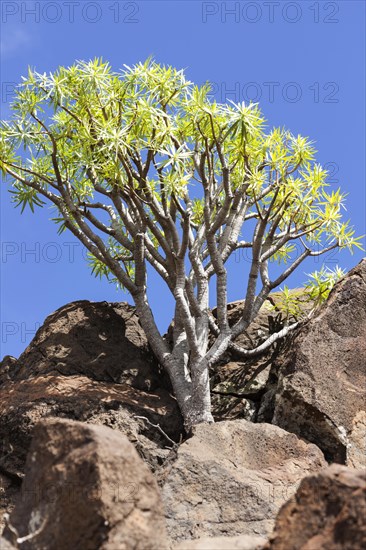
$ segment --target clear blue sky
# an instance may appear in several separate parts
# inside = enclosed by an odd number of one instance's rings
[[[334,187],[340,186],[349,193],[346,215],[353,221],[359,235],[365,234],[365,38],[365,1],[313,2],[275,2],[127,1],[13,1],[1,0],[1,118],[8,118],[12,88],[26,73],[28,64],[41,72],[54,70],[60,65],[69,65],[80,58],[86,60],[97,56],[109,60],[115,70],[153,55],[157,61],[186,69],[188,78],[198,83],[214,82],[217,100],[254,100],[259,102],[270,126],[285,126],[316,141],[319,161],[331,170]],[[131,300],[112,286],[93,278],[83,258],[82,247],[69,235],[58,236],[47,209],[21,215],[11,205],[4,183],[1,187],[1,233],[2,245],[1,268],[1,354],[19,355],[29,342],[37,325],[42,323],[46,316],[65,303],[79,299],[116,301]],[[152,280],[151,293],[152,306],[161,327],[167,327],[171,314],[171,301]],[[245,259],[238,257],[233,260],[229,296],[233,300],[243,297]],[[360,260],[364,253],[357,250],[353,256],[347,253],[330,254],[323,259],[331,267],[336,263],[348,270]],[[299,285],[307,278],[305,274],[321,266],[313,263],[305,266],[292,276],[289,286]]]

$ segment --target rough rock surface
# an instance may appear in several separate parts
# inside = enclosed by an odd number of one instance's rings
[[[12,476],[8,474],[4,475],[0,472],[0,540],[1,542],[1,534],[5,526],[5,514],[9,514],[13,510],[16,498],[19,493],[22,479],[16,476]],[[3,550],[1,544],[0,544],[0,550]]]
[[[179,447],[176,461],[163,469],[160,480],[166,512],[168,531],[171,539],[178,541],[206,536],[241,535],[245,534],[266,536],[271,530],[277,513],[280,507],[296,490],[299,482],[306,474],[317,471],[326,465],[323,455],[315,445],[307,443],[275,426],[264,424],[255,424],[240,419],[209,425],[200,425],[195,428],[193,437]]]
[[[216,421],[243,418],[256,422],[262,398],[271,382],[271,367],[283,346],[283,341],[279,341],[266,352],[245,360],[239,357],[235,352],[228,350],[217,365],[211,369],[212,404],[214,417]],[[272,334],[284,328],[284,317],[278,310],[277,305],[281,293],[273,292],[261,308],[257,316],[245,332],[239,335],[236,340],[237,344],[246,349],[253,349],[262,343]],[[244,301],[237,301],[228,304],[228,318],[230,326],[236,323],[241,317],[244,305]],[[295,289],[291,292],[299,297],[301,315],[305,315],[311,307],[301,289]],[[212,313],[216,315],[215,308]],[[296,321],[292,317],[290,321]]]
[[[9,355],[6,355],[0,362],[0,385],[5,382],[9,380],[11,380],[11,374],[18,360],[14,357]]]
[[[104,426],[94,426],[68,420],[50,419],[38,424],[34,431],[34,436],[27,460],[26,473],[22,489],[22,494],[11,516],[3,536],[13,543],[15,533],[22,537],[34,534],[32,539],[21,544],[24,550],[39,548],[66,550],[81,548],[91,550],[129,550],[133,548],[137,550],[159,550],[167,548],[162,502],[156,482],[148,468],[139,458],[133,446],[126,437]]]
[[[330,462],[348,463],[366,467],[365,442],[366,433],[365,424],[362,418],[366,409],[366,260],[363,260],[340,281],[334,287],[327,302],[323,306],[317,315],[300,328],[296,335],[288,340],[285,348],[276,361],[272,371],[272,376],[277,376],[278,380],[263,401],[258,420],[271,422],[316,444],[321,448]],[[363,456],[363,465],[359,460]]]
[[[207,537],[183,542],[174,547],[174,550],[261,550],[267,541],[263,537],[246,535],[242,535],[235,537]]]
[[[70,376],[66,377],[49,375],[36,377],[32,379],[6,383],[0,387],[1,398],[0,405],[0,439],[2,443],[0,466],[10,474],[21,475],[24,470],[24,465],[35,425],[43,417],[61,417],[96,424],[104,424],[125,433],[136,446],[153,468],[161,462],[165,455],[161,448],[170,444],[158,431],[143,420],[132,417],[143,416],[149,419],[152,423],[157,424],[172,438],[176,438],[182,428],[180,413],[175,402],[165,390],[160,389],[150,393],[139,391],[126,384],[113,384],[93,381],[84,376]]]
[[[157,386],[159,371],[150,351],[133,309],[127,304],[92,303],[83,301],[69,304],[50,316],[39,330],[35,338],[18,360],[7,355],[0,365],[0,534],[3,526],[3,514],[11,510],[24,473],[24,466],[34,427],[39,420],[48,416],[68,418],[89,423],[106,425],[124,433],[135,446],[142,457],[154,471],[167,457],[172,444],[159,431],[145,420],[136,418],[141,415],[154,424],[159,424],[166,434],[177,442],[183,430],[181,415],[164,376],[160,377],[161,387]],[[119,383],[111,381],[115,377]]]
[[[266,550],[360,550],[366,547],[366,472],[335,464],[315,475],[303,479],[296,493],[284,506],[277,517],[275,529]]]
[[[148,391],[162,386],[162,375],[147,342],[146,337],[140,324],[134,307],[126,303],[93,302],[82,300],[67,304],[48,316],[29,345],[16,362],[7,356],[3,369],[0,366],[0,373],[6,369],[13,380],[27,379],[31,376],[52,374],[61,375],[70,375],[81,374],[95,380],[117,383],[128,383],[137,389]],[[167,377],[163,381],[168,384]]]

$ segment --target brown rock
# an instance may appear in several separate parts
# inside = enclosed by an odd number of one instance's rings
[[[8,382],[0,387],[0,440],[2,444],[0,459],[0,466],[9,474],[22,475],[26,456],[30,445],[34,427],[43,417],[63,417],[90,423],[107,425],[126,434],[135,445],[153,469],[162,462],[168,451],[163,450],[169,443],[157,430],[142,420],[135,419],[134,416],[143,416],[149,419],[152,423],[157,424],[172,438],[179,439],[179,435],[183,429],[181,417],[175,401],[165,389],[159,389],[150,393],[139,391],[126,384],[114,384],[93,381],[84,376],[37,376],[28,380]]]
[[[351,452],[351,456],[365,457],[363,440],[366,436],[364,424],[359,420],[361,412],[366,410],[366,307],[366,260],[364,260],[334,286],[327,302],[323,306],[317,315],[305,324],[293,338],[289,338],[287,345],[277,360],[272,370],[272,375],[278,377],[277,387],[264,398],[259,415],[259,421],[270,421],[286,430],[297,434],[318,445],[323,451],[328,461],[354,464],[354,458],[348,459],[347,453]],[[355,462],[360,466],[360,459]]]
[[[11,379],[16,380],[27,379],[32,376],[53,374],[60,375],[83,375],[95,380],[116,383],[127,383],[138,389],[148,391],[162,386],[163,380],[167,385],[167,378],[163,376],[151,351],[133,306],[126,303],[93,302],[82,300],[67,304],[48,316],[30,344],[19,358],[16,363],[11,365]]]
[[[184,541],[174,547],[174,550],[261,550],[266,543],[266,539],[258,536],[242,535],[235,537],[210,537],[197,539],[188,541]]]
[[[14,356],[6,355],[0,362],[0,385],[5,382],[11,379],[11,373],[17,362],[17,360]]]
[[[316,446],[307,443],[277,427],[265,424],[254,424],[241,419],[209,425],[200,425],[195,428],[193,437],[179,447],[176,461],[170,466],[163,469],[161,481],[169,535],[175,541],[206,536],[241,535],[258,535],[265,536],[271,531],[277,512],[284,502],[295,492],[299,482],[306,473],[317,471],[326,464],[322,454]]]
[[[252,348],[257,346],[267,339],[269,335],[283,328],[284,324],[283,317],[276,308],[276,304],[282,296],[282,292],[273,292],[262,306],[256,317],[245,331],[236,338],[236,343],[245,348]],[[232,326],[241,318],[244,307],[244,301],[240,300],[229,303],[227,307],[229,324]],[[311,308],[311,304],[307,300],[302,288],[292,289],[291,293],[296,295],[299,301],[299,318],[307,314]],[[235,352],[228,350],[225,356],[220,363],[227,363],[235,357]],[[211,311],[216,318],[216,307]],[[291,322],[298,320],[291,316],[290,319]]]
[[[139,454],[154,472],[169,456],[171,444],[156,428],[135,416],[142,416],[161,427],[172,439],[177,440],[183,429],[181,416],[175,401],[165,389],[159,389],[149,393],[137,390],[126,384],[114,384],[93,381],[84,376],[57,376],[51,375],[5,383],[0,388],[0,535],[4,526],[4,514],[10,512],[14,505],[14,499],[19,492],[24,470],[26,457],[36,423],[43,418],[53,416],[74,419],[93,424],[105,425],[125,434],[134,445]]]
[[[104,426],[96,426],[60,419],[49,419],[38,424],[34,431],[34,436],[28,457],[21,498],[17,503],[3,536],[10,541],[14,541],[14,531],[20,538],[33,535],[31,540],[23,542],[22,549],[46,548],[50,550],[68,550],[72,549],[99,550],[158,550],[167,548],[163,510],[158,487],[148,468],[139,458],[133,446],[126,437]]]
[[[366,472],[352,469],[335,464],[315,475],[303,479],[296,493],[284,506],[277,517],[275,529],[266,548],[268,550],[360,550],[366,547]]]
[[[92,303],[85,300],[66,305],[48,317],[29,346],[18,360],[7,355],[0,365],[0,534],[3,526],[3,514],[10,511],[24,472],[24,465],[35,424],[44,417],[55,416],[96,424],[104,424],[122,432],[132,441],[141,456],[154,471],[166,458],[172,445],[157,429],[144,420],[134,418],[141,415],[154,424],[159,424],[169,437],[178,441],[183,429],[182,419],[175,400],[171,395],[165,376],[161,374],[149,347],[133,307],[126,304]]]
[[[271,367],[283,346],[283,341],[278,341],[267,351],[257,356],[244,360],[231,350],[227,350],[219,364],[211,369],[212,406],[214,419],[218,421],[239,418],[244,418],[251,421],[257,421],[257,415],[261,401],[270,383]],[[272,334],[284,328],[284,319],[283,314],[276,310],[276,304],[281,296],[280,292],[274,292],[263,305],[258,314],[247,330],[237,337],[236,343],[245,349],[253,349],[262,343]],[[228,318],[230,326],[234,325],[241,317],[244,306],[244,301],[237,301],[228,304]],[[299,318],[291,318],[292,322],[304,316],[311,308],[302,289],[295,289],[291,291],[299,298]],[[216,315],[215,308],[212,314]]]
[[[0,536],[3,531],[5,527],[5,520],[6,514],[8,514],[13,510],[15,503],[16,498],[19,493],[22,479],[14,476],[13,477],[0,473]],[[0,545],[0,550],[2,550],[1,543]],[[1,542],[1,536],[0,539]]]

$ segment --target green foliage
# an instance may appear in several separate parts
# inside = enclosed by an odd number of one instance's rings
[[[306,284],[305,290],[310,301],[317,307],[327,300],[329,294],[336,282],[342,278],[346,274],[343,270],[337,266],[333,270],[327,267],[323,267],[319,270],[309,275],[311,277]]]
[[[46,203],[39,196],[36,190],[28,187],[23,186],[16,181],[13,184],[13,188],[10,192],[13,194],[12,201],[16,207],[21,206],[21,212],[22,214],[26,206],[30,206],[29,207],[34,214],[34,207],[43,205]]]
[[[17,90],[11,121],[0,121],[0,170],[12,178],[12,191],[15,204],[23,209],[44,205],[41,195],[50,192],[58,194],[63,187],[69,192],[75,209],[98,200],[103,192],[143,196],[145,214],[154,220],[155,228],[164,238],[166,229],[157,223],[152,203],[156,199],[166,213],[170,208],[174,221],[183,222],[183,212],[188,211],[197,230],[204,224],[205,204],[203,197],[209,187],[212,206],[208,214],[212,225],[226,196],[223,180],[223,161],[229,170],[232,193],[238,193],[247,200],[248,214],[258,219],[268,213],[269,233],[280,238],[281,234],[301,235],[305,246],[326,246],[334,244],[342,248],[362,247],[348,221],[341,219],[345,196],[340,190],[328,191],[327,171],[314,162],[315,152],[312,141],[283,128],[265,129],[265,121],[257,104],[235,103],[221,104],[211,99],[209,83],[199,87],[187,80],[183,71],[159,64],[150,59],[114,73],[109,64],[98,58],[88,62],[80,61],[69,67],[61,67],[52,74],[39,73],[31,69]],[[290,261],[295,250],[291,242],[285,242],[270,257],[280,263]],[[65,203],[53,220],[60,225],[60,232],[65,228],[65,210],[70,218],[68,228],[76,216],[72,205]],[[103,240],[115,256],[119,256],[117,240],[111,231]],[[108,270],[94,257],[91,264],[94,274],[110,276]],[[198,174],[197,159],[205,152],[208,165]],[[129,277],[132,272],[133,261],[121,259],[121,263]],[[147,231],[157,250],[159,246],[156,234],[149,227]],[[141,167],[147,158],[152,160],[147,172],[141,177]],[[287,312],[293,314],[291,301],[288,296]],[[130,240],[134,241],[127,228],[122,228]]]
[[[271,309],[281,313],[281,320],[287,324],[291,321],[299,321],[307,315],[308,311],[316,309],[327,300],[329,294],[336,282],[342,278],[345,274],[343,270],[337,266],[333,270],[323,266],[320,270],[309,274],[310,279],[306,283],[304,288],[290,289],[285,285],[275,296]]]
[[[92,253],[88,252],[87,257],[89,266],[93,275],[97,278],[101,279],[105,278],[109,283],[116,285],[117,289],[125,290],[123,286],[116,276],[114,276],[111,270],[105,263],[102,259],[96,257]],[[132,279],[134,272],[134,267],[131,262],[126,262],[126,269],[128,274]]]
[[[297,321],[301,319],[305,314],[304,305],[304,294],[302,289],[298,289],[292,290],[285,285],[283,289],[280,289],[280,292],[276,293],[275,300],[275,304],[271,305],[271,309],[276,311],[280,313],[282,322],[287,324],[291,321]]]

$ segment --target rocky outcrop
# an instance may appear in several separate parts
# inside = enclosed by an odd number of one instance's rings
[[[12,476],[8,473],[5,475],[0,472],[0,536],[5,526],[5,520],[6,514],[8,514],[13,510],[17,496],[19,495],[22,479],[21,477],[16,476]],[[0,544],[0,550],[3,550],[1,544]],[[1,543],[1,535],[0,537],[0,541]]]
[[[0,533],[2,532],[3,514],[11,510],[23,476],[26,456],[29,449],[34,427],[40,419],[52,416],[108,426],[125,434],[153,471],[168,457],[173,443],[165,437],[161,430],[172,440],[178,441],[183,430],[182,418],[175,400],[172,396],[164,375],[160,376],[158,367],[149,349],[133,308],[127,304],[92,303],[83,301],[67,305],[48,317],[32,342],[18,360],[9,356],[5,357],[0,366]]]
[[[6,355],[0,362],[0,385],[5,382],[9,380],[11,380],[11,375],[18,360],[14,357],[9,355]]]
[[[25,477],[22,488],[22,494],[11,516],[3,536],[12,543],[23,538],[22,549],[27,550],[38,548],[65,550],[80,548],[92,550],[128,550],[132,548],[139,550],[163,550],[167,548],[163,510],[161,499],[156,482],[148,468],[139,458],[132,444],[121,434],[103,426],[93,426],[61,419],[49,419],[38,424],[34,431],[34,436],[27,460]]]
[[[322,454],[316,446],[306,443],[293,434],[287,433],[278,427],[265,424],[255,424],[242,420],[232,420],[210,425],[200,425],[195,428],[193,436],[179,447],[176,461],[163,469],[160,480],[166,512],[168,531],[171,538],[177,541],[208,536],[239,535],[257,535],[266,536],[272,529],[275,516],[282,505],[296,490],[299,482],[307,473],[315,472],[326,465]]]
[[[311,319],[303,323],[298,330],[286,339],[277,342],[273,348],[264,354],[245,360],[228,351],[220,364],[212,369],[211,378],[213,413],[217,421],[238,418],[245,418],[253,422],[264,422],[273,423],[318,445],[324,452],[329,462],[335,461],[358,467],[366,467],[366,373],[364,367],[366,360],[366,262],[364,259],[334,287],[329,299]],[[273,293],[261,309],[257,317],[246,332],[239,336],[237,341],[241,346],[253,348],[282,327],[283,320],[276,308],[279,293]],[[229,324],[236,323],[241,313],[244,303],[239,301],[228,305]],[[311,307],[299,290],[294,290],[300,300],[300,313],[306,315]]]
[[[174,547],[174,550],[261,550],[267,541],[263,538],[258,536],[243,535],[235,537],[212,537],[202,538],[181,543]]]
[[[353,550],[366,548],[366,511],[365,507],[366,499],[366,471],[355,470],[335,464],[315,475],[303,479],[296,493],[281,510],[277,518],[274,532],[265,550]]]
[[[61,417],[96,424],[103,424],[120,431],[127,435],[154,470],[162,462],[168,451],[163,449],[170,444],[159,431],[137,416],[147,417],[152,424],[158,424],[170,437],[177,439],[182,428],[181,419],[176,403],[165,390],[161,389],[150,393],[139,391],[126,384],[113,384],[93,381],[84,376],[75,376],[63,377],[50,375],[14,382],[8,382],[1,387],[0,415],[0,439],[2,443],[0,466],[9,474],[21,476],[35,425],[43,417]]]
[[[241,418],[256,422],[263,397],[272,381],[272,367],[283,346],[283,341],[277,341],[267,352],[244,360],[233,351],[227,350],[219,364],[211,369],[211,385],[213,416],[217,421]],[[285,319],[278,306],[281,296],[281,292],[274,292],[264,303],[257,316],[246,330],[236,338],[236,343],[245,349],[252,349],[260,345],[272,334],[281,330],[284,326]],[[241,318],[244,306],[244,301],[237,301],[228,304],[228,320],[231,327]],[[304,317],[311,310],[311,305],[307,300],[303,289],[294,289],[291,293],[295,295],[298,300],[298,308],[299,318]],[[291,322],[298,320],[290,317]],[[212,313],[216,316],[215,308]]]
[[[157,362],[154,358],[133,306],[126,303],[92,302],[83,300],[69,303],[47,317],[30,344],[17,361],[8,356],[0,372],[6,370],[9,377],[14,380],[28,379],[35,376],[52,374],[65,376],[74,375],[83,375],[93,380],[115,383],[126,383],[140,390],[149,391],[170,383],[160,370]]]
[[[259,417],[259,421],[269,421],[318,445],[323,451],[329,462],[348,463],[359,466],[366,466],[365,458],[366,370],[366,260],[364,260],[334,286],[328,300],[316,316],[302,326],[293,338],[289,338],[284,349],[274,363],[271,372],[272,378],[277,380],[262,401]]]
[[[99,453],[99,439],[93,430],[105,425],[125,434],[157,477],[162,488],[170,542],[183,550],[221,547],[254,549],[255,536],[268,536],[279,508],[294,494],[303,476],[316,472],[326,465],[321,449],[327,460],[346,463],[354,468],[366,468],[366,383],[364,366],[366,362],[366,259],[335,286],[327,303],[288,338],[278,342],[265,354],[244,362],[231,351],[211,371],[213,414],[218,424],[196,426],[193,436],[176,450],[183,431],[182,420],[168,380],[153,357],[133,307],[127,304],[94,303],[81,301],[66,305],[49,316],[19,360],[7,355],[0,364],[0,535],[4,524],[3,513],[12,511],[22,483],[26,458],[33,434],[45,445],[36,425],[40,420],[44,426],[59,422],[66,426],[75,425],[65,420],[44,420],[51,417],[81,421],[74,435],[78,442],[75,451],[65,441],[65,455],[61,456],[62,441],[52,432],[44,432],[53,442],[46,449],[46,455],[56,449],[64,463],[63,478],[76,475],[71,456],[75,452],[80,476],[83,450],[93,449],[95,464],[87,455],[86,472],[98,480],[93,466],[107,463],[107,454]],[[355,503],[362,503],[355,483],[343,471],[320,478],[324,503],[333,490],[337,497],[337,507],[330,501],[320,511],[318,524],[315,498],[309,496],[317,483],[304,484],[312,515],[304,516],[310,527],[303,530],[300,520],[291,540],[295,541],[296,530],[307,532],[305,546],[291,546],[290,540],[273,549],[346,550],[354,527],[357,544],[364,542]],[[239,336],[238,343],[245,347],[254,347],[282,328],[283,320],[277,310],[275,294],[246,333]],[[124,541],[113,536],[116,531],[103,523],[104,496],[98,494],[90,508],[96,520],[94,537],[102,550],[109,539],[122,550]],[[18,507],[14,513],[19,537],[36,532],[38,538],[39,514],[33,517],[28,494],[27,508]],[[270,544],[280,544],[285,531],[292,532],[290,515],[278,526]],[[240,315],[244,303],[236,302],[228,305],[229,322],[233,325]],[[356,499],[348,497],[343,486],[355,488]],[[35,480],[37,474],[28,457],[28,469]],[[298,522],[297,500],[292,499],[294,517]],[[56,495],[57,507],[65,507],[65,501]],[[85,537],[80,547],[94,548]],[[14,541],[11,526],[7,530],[7,538]],[[343,540],[339,534],[344,528],[348,536]],[[121,523],[112,513],[110,522]],[[106,510],[112,504],[107,495]],[[22,548],[31,548],[25,539]],[[113,455],[112,444],[105,447]],[[81,433],[87,443],[81,444]]]

